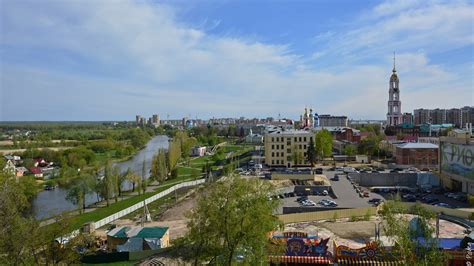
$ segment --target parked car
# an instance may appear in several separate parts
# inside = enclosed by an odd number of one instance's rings
[[[330,180],[337,181],[339,181],[339,177],[340,176],[336,175]]]
[[[327,190],[323,190],[322,193],[323,196],[327,196],[328,195],[328,191]]]
[[[315,170],[315,174],[323,174],[323,168],[316,168]]]
[[[369,191],[364,191],[363,193],[364,197],[369,197],[370,195]]]

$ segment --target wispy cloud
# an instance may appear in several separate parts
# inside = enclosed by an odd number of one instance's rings
[[[422,95],[430,105],[447,106],[472,104],[472,80],[461,74],[429,62],[429,53],[473,44],[472,23],[473,6],[466,2],[434,2],[429,4],[400,1],[383,3],[369,11],[370,19],[358,21],[352,28],[339,32],[327,31],[314,37],[312,41],[324,46],[315,50],[309,60],[285,43],[273,44],[258,41],[248,36],[212,35],[212,29],[220,26],[220,21],[206,21],[203,25],[191,26],[177,20],[176,8],[165,5],[124,1],[47,2],[7,1],[3,5],[0,42],[3,54],[9,53],[2,62],[0,82],[2,94],[0,120],[45,119],[124,119],[138,113],[169,113],[176,117],[192,114],[200,117],[221,116],[275,116],[279,113],[296,118],[300,109],[306,105],[311,106],[321,113],[345,114],[355,118],[385,118],[388,80],[391,68],[391,50],[399,51],[398,59],[404,112],[425,105]],[[456,96],[441,98],[435,96],[452,88],[455,83]],[[20,98],[25,106],[19,109],[16,102],[4,99]],[[35,61],[21,60],[19,55],[32,55]]]

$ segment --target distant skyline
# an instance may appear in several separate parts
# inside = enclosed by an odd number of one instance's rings
[[[175,119],[190,115],[203,119],[215,117],[284,117],[297,119],[307,105],[320,114],[345,115],[352,119],[386,119],[388,88],[392,67],[392,52],[396,51],[396,66],[400,81],[402,112],[410,112],[418,108],[455,108],[474,105],[474,7],[473,1],[425,1],[421,0],[377,1],[325,0],[309,1],[55,1],[0,0],[0,121],[54,121],[133,120],[136,114],[147,116],[156,113],[163,119]]]

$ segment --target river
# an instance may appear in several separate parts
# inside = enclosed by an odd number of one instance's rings
[[[32,203],[33,212],[36,219],[45,219],[59,214],[65,211],[73,210],[78,208],[78,206],[73,204],[69,201],[66,200],[67,191],[63,188],[58,187],[54,190],[39,192]],[[145,160],[146,168],[146,175],[149,176],[153,155],[161,148],[168,149],[168,137],[163,135],[153,137],[147,144],[145,148],[141,150],[129,160],[115,164],[120,168],[121,172],[125,171],[129,168],[137,175],[141,176],[142,172],[143,163]],[[91,193],[86,196],[86,204],[89,205],[94,203],[97,201],[97,197],[95,193]],[[133,186],[127,181],[122,184],[122,189],[129,190]]]

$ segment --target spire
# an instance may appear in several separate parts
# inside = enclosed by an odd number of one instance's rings
[[[395,51],[393,54],[393,68],[392,72],[396,73],[394,72],[396,72],[395,63]]]

